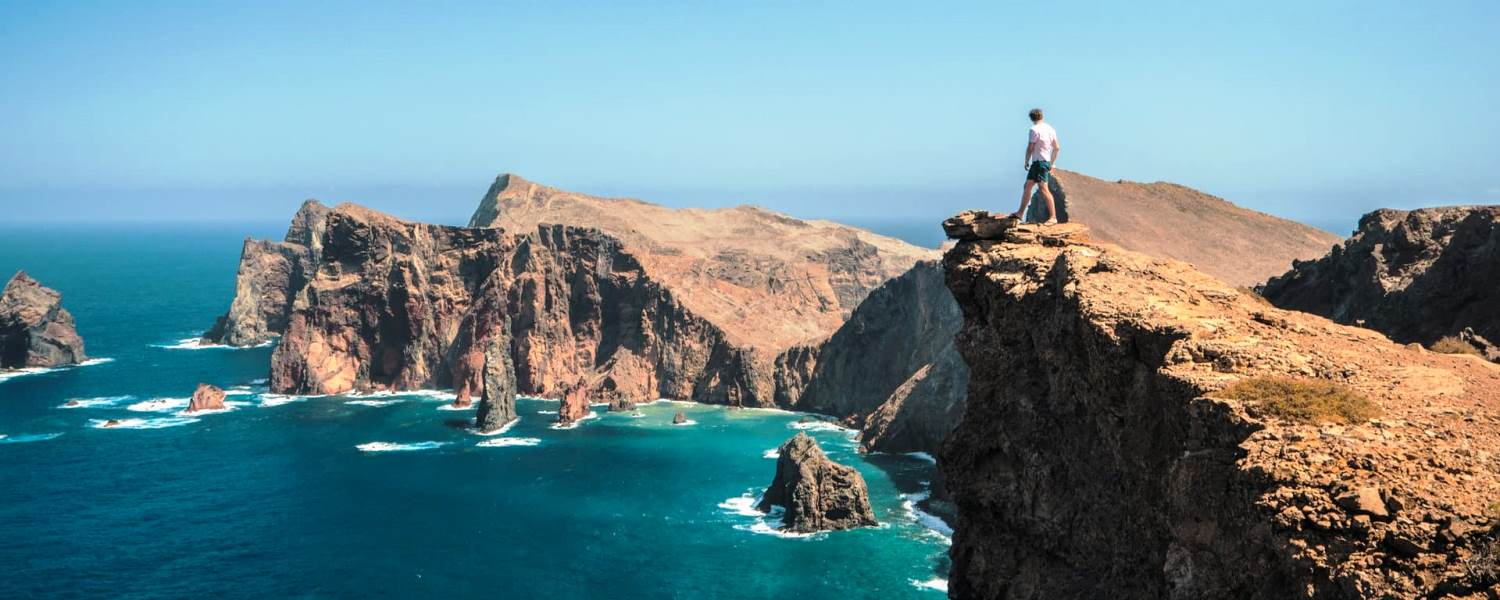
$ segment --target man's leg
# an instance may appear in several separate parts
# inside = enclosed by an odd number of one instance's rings
[[[1033,188],[1036,182],[1028,178],[1025,183],[1020,205],[1020,208],[1012,216],[1024,222],[1026,210],[1033,192]]]
[[[1041,183],[1040,190],[1042,195],[1046,203],[1048,214],[1048,218],[1047,223],[1055,223],[1057,220],[1056,210],[1053,196],[1050,191],[1050,186],[1046,183]],[[1028,181],[1028,191],[1029,187],[1030,181]]]

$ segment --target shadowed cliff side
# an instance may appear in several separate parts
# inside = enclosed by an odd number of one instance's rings
[[[1468,328],[1491,341],[1500,342],[1500,206],[1435,208],[1410,211],[1380,210],[1363,216],[1353,237],[1318,260],[1297,263],[1290,271],[1267,282],[1260,290],[1267,299],[1281,307],[1315,313],[1345,324],[1360,324],[1382,332],[1398,342],[1430,344],[1445,336],[1456,336]]]
[[[944,258],[947,280],[965,317],[957,344],[971,371],[966,413],[940,452],[940,463],[958,512],[949,595],[956,598],[1334,598],[1478,596],[1495,583],[1493,503],[1500,491],[1500,369],[1483,361],[1395,345],[1375,332],[1338,325],[1316,316],[1276,309],[1183,263],[1154,259],[1088,238],[1083,226],[1018,227],[973,213],[950,223],[950,233],[963,238]],[[1273,376],[1336,384],[1371,401],[1380,416],[1343,425],[1283,420],[1264,404],[1231,399],[1225,388],[1238,382]]]

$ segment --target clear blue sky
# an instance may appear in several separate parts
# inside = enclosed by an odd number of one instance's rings
[[[1064,141],[1060,166],[1104,178],[1180,182],[1261,210],[1340,227],[1372,207],[1500,202],[1500,2],[984,3],[544,3],[126,2],[0,2],[0,220],[285,220],[303,197],[360,202],[415,219],[463,220],[497,172],[507,171],[580,192],[636,196],[673,205],[717,206],[751,202],[804,216],[936,218],[978,204],[1011,210],[1021,180],[1026,108],[1044,106]]]

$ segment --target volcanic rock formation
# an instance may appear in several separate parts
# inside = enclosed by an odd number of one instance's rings
[[[30,367],[51,367],[77,364],[86,360],[83,341],[76,331],[73,317],[61,304],[61,294],[44,286],[22,271],[15,274],[0,293],[0,369],[14,369]]]
[[[588,398],[588,388],[581,382],[566,387],[562,390],[557,422],[561,425],[568,425],[587,418],[591,413],[590,404]]]
[[[1260,292],[1277,306],[1315,313],[1345,324],[1359,324],[1382,332],[1397,342],[1429,344],[1472,328],[1471,334],[1493,341],[1500,340],[1500,206],[1434,208],[1409,211],[1379,210],[1363,216],[1354,235],[1326,256],[1314,261],[1296,263],[1292,270],[1265,283]]]
[[[801,432],[780,446],[775,477],[757,507],[761,512],[770,512],[774,506],[783,508],[783,526],[785,530],[802,533],[878,525],[869,501],[867,488],[861,475],[854,468],[834,462],[825,455],[815,440]]]
[[[1496,500],[1500,488],[1500,369],[1488,363],[1398,345],[1369,330],[1342,326],[1312,315],[1276,309],[1181,262],[1156,260],[1109,244],[1087,242],[1088,232],[1076,226],[1003,228],[955,246],[944,258],[947,280],[965,317],[957,346],[971,369],[966,414],[940,450],[940,464],[958,512],[949,595],[955,598],[1401,598],[1474,595],[1496,583]],[[1367,398],[1381,413],[1375,420],[1318,424],[1280,420],[1263,404],[1227,399],[1226,386],[1263,375],[1336,383]]]
[[[282,242],[245,239],[236,282],[236,294],[229,309],[202,338],[202,343],[238,346],[253,346],[267,342],[284,331],[297,294],[304,289],[320,260],[324,226],[329,209],[317,201],[307,200],[296,214]]]
[[[192,413],[207,410],[225,410],[225,393],[221,388],[208,384],[200,383],[192,395],[189,405],[185,412]]]

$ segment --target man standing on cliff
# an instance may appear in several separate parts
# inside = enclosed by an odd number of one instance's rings
[[[1060,147],[1056,131],[1050,124],[1043,122],[1043,112],[1039,107],[1030,111],[1029,116],[1033,124],[1029,132],[1029,140],[1025,155],[1024,168],[1027,172],[1020,208],[1010,217],[1024,221],[1027,207],[1032,196],[1034,186],[1040,185],[1040,192],[1045,200],[1048,211],[1048,218],[1043,224],[1048,225],[1057,224],[1054,200],[1048,185],[1052,168],[1057,158]]]

